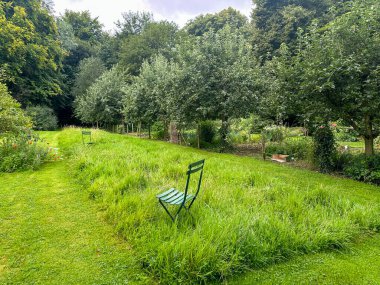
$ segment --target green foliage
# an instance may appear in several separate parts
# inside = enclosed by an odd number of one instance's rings
[[[153,22],[153,16],[151,13],[143,12],[136,12],[130,11],[126,13],[122,13],[122,15],[123,19],[116,22],[116,26],[117,28],[116,33],[119,38],[126,38],[132,35],[138,35],[142,33],[145,29],[147,25]]]
[[[106,69],[102,61],[99,58],[91,57],[82,60],[79,64],[78,70],[79,70],[76,76],[75,81],[72,92],[75,98],[85,94],[90,86],[106,71]]]
[[[368,156],[364,154],[353,155],[353,154],[344,153],[339,156],[339,167],[344,175],[353,179],[369,183],[380,185],[380,155]]]
[[[343,125],[342,126],[339,122],[337,123],[332,124],[334,135],[337,141],[346,142],[358,142],[360,137],[359,138],[359,134],[351,127],[347,127]]]
[[[342,119],[345,124],[354,128],[366,141],[366,154],[373,154],[373,141],[380,133],[380,116],[379,77],[379,68],[380,54],[378,50],[380,43],[380,2],[373,0],[353,1],[349,12],[337,18],[322,29],[312,28],[310,33],[304,35],[300,44],[301,48],[295,60],[296,77],[300,86],[299,96],[306,102],[305,107],[310,112],[319,115],[325,113],[335,119]]]
[[[199,283],[211,281],[219,282],[223,279],[250,269],[262,267],[308,253],[349,246],[354,238],[368,231],[380,228],[379,203],[372,196],[365,200],[362,195],[368,195],[368,191],[357,190],[365,186],[353,182],[299,169],[292,169],[250,158],[242,158],[230,155],[217,155],[159,142],[149,141],[101,132],[94,132],[98,143],[91,148],[80,146],[80,130],[69,129],[60,134],[60,147],[74,154],[73,170],[82,187],[88,191],[89,195],[100,202],[108,218],[120,235],[126,237],[134,249],[131,253],[148,274],[162,284],[183,283]],[[183,214],[176,224],[172,224],[154,196],[166,188],[184,186],[186,165],[200,158],[206,158],[204,181],[199,198],[192,209],[193,218]]]
[[[77,46],[78,45],[75,41],[75,37],[74,30],[70,23],[66,21],[62,18],[58,18],[57,21],[57,26],[59,35],[59,39],[61,43],[62,48],[68,52],[74,50]]]
[[[296,47],[296,43],[297,30],[300,28],[304,29],[310,25],[313,20],[318,19],[322,22],[328,21],[331,16],[328,12],[334,5],[338,5],[346,0],[339,1],[325,0],[280,0],[276,1],[268,0],[253,0],[255,7],[252,13],[252,20],[254,36],[253,39],[257,55],[263,57],[272,56],[275,51],[284,43],[292,47]],[[334,12],[339,13],[337,9]]]
[[[175,88],[177,87],[178,66],[169,62],[161,55],[159,55],[152,59],[152,63],[150,64],[146,61],[142,66],[140,75],[138,77],[134,77],[131,84],[124,89],[125,94],[123,100],[125,118],[127,122],[135,121],[150,125],[161,120],[167,120],[168,108],[168,100],[172,100],[174,97]]]
[[[7,77],[5,81],[13,95],[18,101],[24,104],[46,102],[50,97],[61,93],[60,69],[63,57],[63,51],[57,38],[58,34],[57,28],[53,17],[50,12],[41,6],[41,1],[37,0],[29,1],[3,1],[0,5],[0,66],[4,67]]]
[[[237,32],[233,32],[229,27],[226,27],[217,32],[208,32],[201,37],[197,37],[195,41],[191,40],[182,44],[179,48],[178,60],[183,70],[182,77],[176,93],[176,97],[174,101],[177,107],[172,106],[172,110],[176,112],[174,116],[180,121],[185,121],[181,117],[193,118],[198,121],[207,119],[214,120],[221,120],[226,128],[230,119],[244,117],[249,115],[255,105],[257,97],[257,85],[256,78],[258,71],[257,65],[251,53],[251,48],[243,36]]]
[[[217,132],[215,122],[211,121],[204,121],[199,124],[199,128],[200,134],[199,134],[201,142],[204,142],[208,144],[212,144],[217,134]]]
[[[152,133],[152,137],[153,139],[162,140],[167,136],[167,126],[162,122],[156,122],[152,125],[151,129]]]
[[[292,160],[302,160],[313,161],[313,144],[310,139],[306,137],[300,138],[291,138],[287,139],[283,142],[279,143],[273,142],[275,143],[269,143],[266,147],[265,152],[266,150],[266,155],[271,156],[274,154],[278,154],[289,155]]]
[[[314,160],[317,166],[321,172],[326,173],[333,171],[335,167],[336,153],[336,147],[334,135],[330,127],[328,126],[322,126],[316,130],[313,136],[314,142]]]
[[[97,18],[92,18],[89,11],[77,12],[66,10],[64,14],[57,19],[60,37],[62,44],[66,51],[66,55],[63,62],[64,67],[62,76],[64,92],[64,96],[59,96],[54,102],[54,107],[60,119],[60,123],[65,125],[72,124],[79,124],[80,122],[75,119],[74,110],[74,105],[75,95],[84,90],[73,90],[76,81],[76,77],[79,71],[78,68],[81,61],[90,57],[101,57],[105,63],[113,62],[118,59],[109,60],[109,50],[114,46],[111,39],[107,45],[103,42],[107,40],[107,36],[102,32],[102,26]],[[98,74],[98,70],[94,70],[94,74]]]
[[[86,93],[78,97],[75,102],[76,106],[75,112],[82,122],[89,123],[99,123],[106,126],[121,124],[122,120],[122,114],[123,106],[122,104],[123,90],[126,84],[126,75],[124,71],[120,70],[118,66],[116,66],[108,71],[104,72],[88,90]]]
[[[143,62],[160,53],[169,58],[171,57],[172,51],[175,45],[177,26],[173,23],[165,21],[155,22],[147,24],[141,34],[132,35],[126,38],[122,46],[120,54],[120,64],[133,75],[138,75],[142,66]]]
[[[63,16],[62,15],[62,20],[70,24],[74,32],[74,35],[76,38],[84,43],[85,42],[89,44],[97,44],[101,39],[103,34],[102,29],[102,25],[99,21],[97,17],[93,19],[89,11],[76,12],[74,11],[66,10]]]
[[[273,126],[266,127],[262,130],[261,135],[266,141],[275,142],[280,142],[284,141],[287,135],[287,129],[285,128],[286,127],[273,125]]]
[[[201,36],[208,32],[212,31],[216,32],[224,28],[228,25],[234,31],[244,26],[248,22],[246,17],[239,12],[239,11],[234,9],[230,7],[219,12],[215,14],[211,14],[201,15],[192,20],[188,22],[184,29],[188,34],[197,36]]]
[[[47,106],[35,106],[31,107],[27,107],[26,109],[26,113],[32,120],[33,124],[33,128],[34,130],[51,131],[56,130],[58,127],[58,120],[54,110]]]
[[[25,115],[18,102],[12,98],[7,88],[4,84],[0,83],[0,137],[9,134],[14,134],[16,135],[23,132],[27,129],[31,127],[32,125],[30,118]]]
[[[30,169],[35,170],[43,163],[45,158],[47,154],[47,148],[29,139],[24,135],[20,136],[20,135],[16,137],[12,136],[4,137],[0,142],[0,172],[14,172],[18,170],[23,170]]]

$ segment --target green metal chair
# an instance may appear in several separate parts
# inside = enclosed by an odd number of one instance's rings
[[[87,144],[93,144],[92,139],[92,135],[91,131],[82,131],[82,141],[84,145]]]
[[[189,210],[193,204],[197,197],[199,193],[201,185],[205,160],[200,161],[196,162],[189,165],[187,173],[187,180],[185,190],[186,191],[182,192],[174,188],[173,188],[157,196],[159,202],[163,207],[172,220],[174,222],[183,208],[190,214]],[[199,178],[196,193],[194,194],[190,194],[188,193],[190,182],[191,175],[200,171]],[[179,206],[178,210],[176,211],[174,215],[171,214],[167,206],[171,206],[169,205]],[[186,206],[187,202],[190,205]]]

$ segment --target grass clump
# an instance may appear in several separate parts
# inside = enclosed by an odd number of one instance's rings
[[[134,248],[135,259],[145,271],[162,283],[199,283],[215,280],[221,280],[253,268],[258,268],[286,260],[297,255],[326,250],[348,247],[353,240],[371,231],[376,231],[380,228],[379,205],[380,196],[376,187],[356,182],[251,159],[205,152],[160,142],[155,142],[97,131],[93,131],[95,146],[81,146],[80,129],[66,129],[59,137],[60,147],[75,157],[73,168],[74,174],[92,198],[100,201],[109,219]],[[195,220],[184,214],[174,225],[156,200],[155,195],[173,186],[184,187],[187,164],[206,157],[204,181],[199,197],[192,209]]]

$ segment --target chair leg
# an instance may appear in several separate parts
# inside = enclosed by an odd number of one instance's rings
[[[178,213],[174,218],[172,215],[161,201],[160,199],[159,202],[165,210],[166,212],[170,217],[173,222],[174,222],[176,217],[177,217]]]
[[[191,205],[188,207],[184,206],[185,209],[190,216],[194,219],[195,219],[193,215],[191,214],[190,209]]]
[[[190,209],[194,202],[196,198],[197,197],[194,197],[191,202],[188,208],[190,211]]]

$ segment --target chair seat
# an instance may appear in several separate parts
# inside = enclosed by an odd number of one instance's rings
[[[185,194],[182,192],[181,192],[174,188],[171,188],[171,189],[159,195],[157,195],[157,198],[161,201],[165,203],[167,203],[171,205],[179,205],[183,203],[184,202]],[[194,198],[194,195],[190,194],[189,193],[186,197],[186,202]]]

